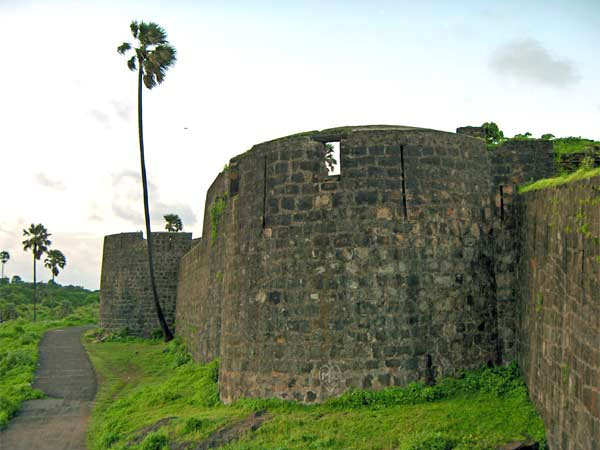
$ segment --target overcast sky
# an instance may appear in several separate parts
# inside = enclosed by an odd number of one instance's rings
[[[547,132],[600,139],[600,27],[600,1],[388,1],[168,1],[54,1],[0,0],[0,31],[3,43],[0,76],[0,171],[2,179],[0,218],[0,248],[12,254],[5,273],[32,280],[32,255],[22,250],[22,230],[32,223],[43,223],[52,235],[53,246],[63,251],[69,263],[58,279],[59,283],[99,288],[103,235],[144,229],[136,122],[136,75],[126,68],[126,58],[117,54],[116,46],[130,38],[130,20],[154,21],[163,26],[178,52],[178,60],[160,87],[144,93],[145,138],[154,231],[162,230],[164,213],[177,213],[183,218],[184,230],[199,236],[206,189],[230,158],[263,141],[302,131],[347,125],[398,124],[454,131],[459,126],[495,121],[508,136],[528,131],[537,136]],[[49,270],[41,269],[41,280],[49,279]]]

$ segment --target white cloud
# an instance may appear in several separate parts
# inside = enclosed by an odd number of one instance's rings
[[[61,191],[64,191],[66,188],[65,184],[59,180],[54,180],[50,178],[43,173],[36,173],[34,176],[35,180],[40,184],[45,187]]]
[[[111,206],[113,212],[117,217],[137,226],[143,226],[144,222],[141,181],[140,175],[132,171],[125,170],[113,176],[113,193]],[[163,215],[172,213],[178,214],[182,220],[184,226],[193,227],[196,223],[196,216],[190,206],[185,204],[175,202],[169,203],[161,201],[159,193],[154,183],[148,181],[148,193],[150,205],[151,218],[153,222],[164,222]]]
[[[118,117],[126,121],[127,121],[131,118],[131,114],[134,106],[127,102],[118,100],[112,100],[110,103],[113,107]]]
[[[531,38],[524,38],[511,41],[496,49],[490,63],[491,68],[501,74],[511,76],[521,80],[557,87],[565,87],[576,83],[580,80],[576,68],[573,63],[565,59],[558,59],[552,56],[550,52],[542,46],[540,42]]]

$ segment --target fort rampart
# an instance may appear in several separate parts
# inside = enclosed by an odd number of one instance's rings
[[[520,295],[519,310],[519,363],[523,371],[532,399],[537,405],[545,421],[551,449],[587,450],[600,448],[600,177],[523,194],[519,203],[519,222],[521,250],[518,290]]]
[[[517,185],[550,176],[555,172],[552,142],[539,140],[509,141],[490,152],[476,127],[461,129],[465,134],[396,126],[345,127],[299,134],[260,144],[231,160],[228,168],[218,175],[207,193],[202,238],[192,243],[190,235],[157,233],[156,247],[161,296],[171,324],[175,316],[176,332],[199,362],[220,358],[219,384],[221,399],[227,403],[242,397],[276,397],[311,403],[339,394],[352,387],[379,388],[421,380],[429,383],[460,370],[518,361],[548,427],[551,449],[588,449],[598,445],[600,425],[600,310],[600,232],[598,178],[518,196]],[[148,282],[145,245],[140,232],[106,236],[103,259],[101,325],[114,330],[126,327],[141,335],[157,328]],[[326,143],[339,143],[341,175],[329,175],[325,163]]]
[[[421,379],[430,382],[459,370],[494,363],[503,363],[515,360],[514,288],[512,278],[516,256],[503,247],[496,248],[492,233],[502,205],[493,204],[501,183],[508,185],[548,175],[552,170],[551,143],[539,143],[502,147],[503,161],[495,166],[483,141],[463,135],[408,127],[356,127],[301,134],[261,144],[232,160],[228,171],[221,173],[208,191],[203,236],[210,236],[183,258],[178,286],[177,333],[187,342],[197,360],[207,361],[218,355],[221,359],[220,386],[222,400],[227,402],[243,396],[275,396],[307,402],[318,401],[353,387],[381,388]],[[341,175],[329,176],[324,163],[325,143],[340,142]],[[504,272],[508,287],[502,292],[506,306],[497,304],[496,268]],[[506,160],[518,168],[511,180],[502,165]],[[505,252],[506,266],[495,265],[495,251]],[[224,207],[215,221],[216,201]]]

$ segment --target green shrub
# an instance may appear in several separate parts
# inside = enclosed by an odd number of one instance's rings
[[[377,391],[358,389],[351,389],[339,397],[326,401],[325,405],[335,409],[348,409],[365,408],[378,409],[398,405],[409,405],[439,400],[456,396],[481,392],[501,396],[509,393],[527,396],[527,392],[517,365],[513,363],[506,367],[485,368],[476,371],[462,372],[456,377],[443,379],[433,386],[428,386],[421,382],[414,382],[404,387],[392,387]]]
[[[201,430],[203,426],[204,422],[203,420],[197,418],[191,417],[185,421],[183,430],[186,434]]]
[[[159,450],[168,449],[167,444],[168,446],[168,438],[165,433],[159,432],[153,432],[148,434],[145,438],[142,443],[142,450]]]
[[[456,441],[440,433],[425,433],[416,436],[404,445],[402,450],[453,450],[456,446]]]

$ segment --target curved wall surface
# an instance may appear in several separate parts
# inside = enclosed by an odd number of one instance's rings
[[[221,357],[220,382],[221,397],[226,403],[245,396],[281,397],[306,402],[319,401],[353,387],[380,387],[404,384],[417,379],[432,380],[464,368],[474,368],[500,359],[490,239],[492,218],[490,165],[484,141],[451,133],[405,127],[357,127],[307,133],[260,144],[231,161],[229,170],[219,175],[208,192],[203,235],[207,237],[182,259],[177,300],[177,332],[190,346],[197,361]],[[324,162],[325,142],[341,142],[341,176],[328,176]],[[226,206],[215,227],[210,213],[227,192]]]
[[[104,239],[100,294],[100,326],[115,332],[125,330],[132,334],[147,337],[160,328],[153,301],[148,268],[147,244],[141,232],[106,235]],[[191,247],[191,233],[176,233],[158,232],[152,234],[155,277],[160,301],[168,324],[173,327],[175,316],[176,288],[180,257]]]

